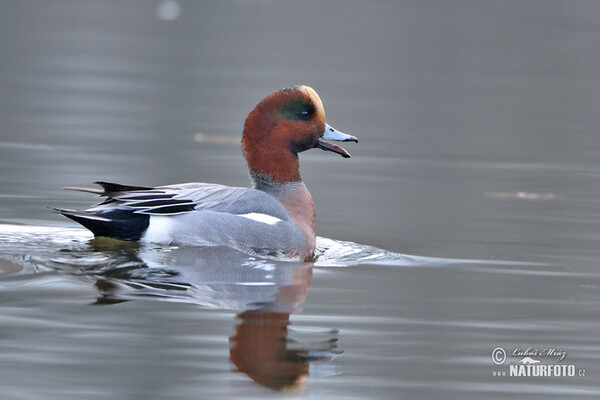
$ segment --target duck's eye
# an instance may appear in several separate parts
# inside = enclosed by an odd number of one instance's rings
[[[303,110],[305,111],[301,111],[299,115],[300,119],[305,120],[306,120],[310,119],[310,115],[311,116],[309,111]]]

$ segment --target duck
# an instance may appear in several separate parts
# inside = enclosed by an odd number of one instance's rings
[[[55,208],[55,211],[87,228],[96,236],[145,243],[180,246],[224,246],[252,255],[270,258],[305,260],[314,256],[316,244],[316,214],[313,198],[301,178],[299,168],[299,153],[315,148],[335,153],[347,159],[351,155],[342,147],[330,142],[359,142],[356,137],[337,130],[326,122],[323,104],[315,90],[305,85],[294,85],[269,94],[254,107],[245,120],[241,142],[242,152],[247,164],[252,187],[233,187],[212,183],[188,183],[151,187],[126,185],[103,181],[95,182],[100,188],[66,187],[62,189],[92,193],[104,198],[102,202],[82,211]]]

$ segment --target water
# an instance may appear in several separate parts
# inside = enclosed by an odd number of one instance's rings
[[[0,2],[0,168],[0,387],[3,399],[214,398],[438,399],[597,398],[600,393],[599,291],[598,252],[600,196],[600,114],[600,4],[586,1],[330,2],[85,2],[63,1]],[[245,114],[267,93],[296,82],[312,85],[323,98],[329,124],[360,139],[360,144],[346,146],[353,157],[348,160],[315,150],[301,155],[301,173],[317,204],[319,257],[312,265],[256,259],[228,250],[145,246],[95,238],[46,207],[82,208],[94,202],[88,195],[58,190],[65,185],[85,186],[98,179],[147,186],[199,180],[244,187],[248,181],[238,145]],[[572,364],[586,376],[564,377],[492,376],[522,358],[510,354],[529,347],[567,352],[565,360],[531,354],[543,364]],[[506,363],[496,367],[490,355],[497,346],[509,352]]]

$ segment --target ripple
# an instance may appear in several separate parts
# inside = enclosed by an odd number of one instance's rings
[[[506,265],[514,264],[523,265],[522,262],[478,260],[472,259],[460,259],[427,257],[393,252],[372,246],[365,245],[348,241],[342,241],[321,237],[317,237],[316,262],[313,264],[318,267],[346,267],[364,265],[371,265],[401,267],[437,267],[461,264],[474,264],[479,265],[483,264]],[[530,262],[528,265],[537,265]]]
[[[152,273],[156,274],[164,267],[217,264],[236,265],[268,272],[286,265],[296,265],[300,263],[283,260],[268,260],[221,248],[202,247],[168,246],[121,241],[104,238],[95,238],[88,230],[76,228],[0,224],[0,275],[34,273],[51,269],[78,274],[105,272],[131,268],[135,269],[143,265],[152,268]],[[540,264],[492,260],[475,260],[427,257],[392,252],[384,249],[352,242],[317,237],[314,266],[319,267],[345,267],[367,265],[415,267],[437,267],[449,265],[480,265],[493,264],[502,272],[499,266],[510,265],[542,265]],[[260,285],[262,281],[249,281],[247,285]],[[514,273],[524,273],[521,269]]]
[[[143,298],[174,302],[191,303],[209,309],[243,310],[264,308],[265,304],[277,311],[294,312],[303,301],[312,276],[312,268],[375,266],[412,268],[451,267],[457,270],[482,270],[487,272],[518,275],[531,274],[543,275],[564,274],[562,271],[550,268],[536,268],[520,263],[492,261],[434,258],[396,253],[375,247],[351,242],[318,237],[315,262],[307,263],[263,259],[221,247],[165,246],[96,238],[86,229],[0,224],[0,285],[27,286],[43,284],[53,277],[92,284],[98,293],[97,303],[111,303]],[[282,299],[277,296],[282,287],[291,287],[297,298]]]

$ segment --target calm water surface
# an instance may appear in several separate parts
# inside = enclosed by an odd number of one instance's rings
[[[581,1],[268,2],[46,1],[0,1],[0,352],[0,391],[3,399],[213,399],[268,398],[370,399],[597,398],[600,394],[600,159],[600,3]],[[353,157],[349,161],[321,151],[301,154],[302,175],[317,204],[319,258],[312,264],[255,259],[227,249],[147,246],[96,238],[46,207],[82,208],[95,201],[85,194],[59,191],[63,185],[85,186],[98,179],[146,186],[199,180],[245,187],[247,178],[239,144],[244,117],[265,94],[294,83],[310,84],[321,94],[330,124],[360,138],[360,144],[347,146]],[[526,377],[496,376],[527,355],[543,364],[575,365],[575,377]],[[504,364],[494,365],[491,354],[499,346],[509,353]],[[531,353],[543,349],[555,351],[552,357]]]

